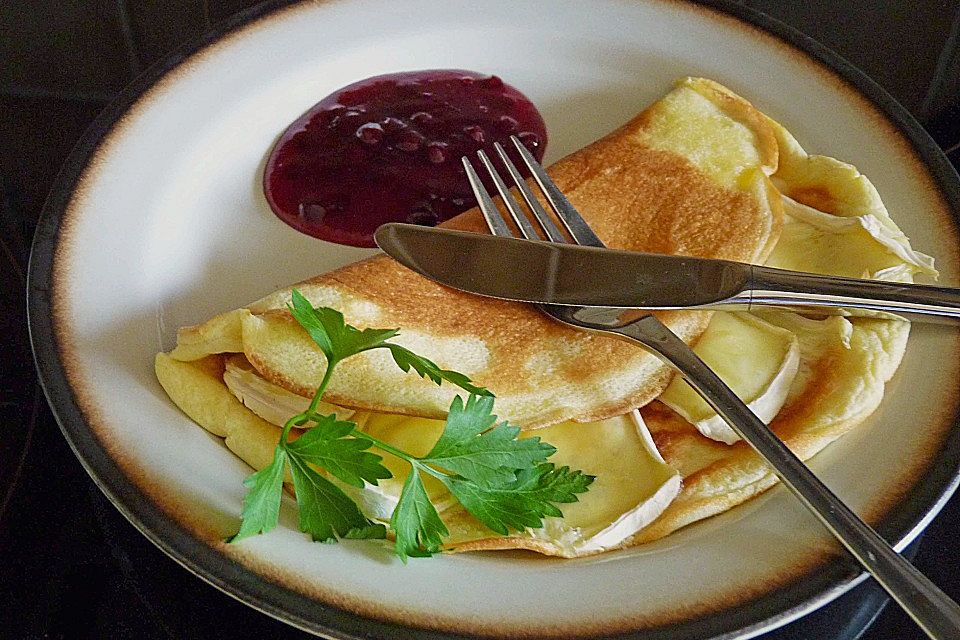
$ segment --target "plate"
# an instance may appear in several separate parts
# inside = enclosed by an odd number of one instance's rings
[[[474,2],[345,0],[262,7],[221,28],[191,53],[175,57],[137,82],[100,117],[68,161],[49,200],[35,240],[29,283],[30,326],[38,367],[50,403],[75,452],[106,495],[144,534],[193,573],[250,605],[308,631],[340,638],[623,635],[640,638],[747,638],[784,623],[831,600],[863,578],[795,499],[780,487],[735,510],[643,547],[569,562],[516,553],[450,556],[404,564],[364,542],[314,545],[297,531],[293,501],[285,501],[278,530],[234,546],[221,541],[236,528],[248,467],[171,405],[152,374],[153,354],[172,346],[176,329],[369,253],[318,241],[292,231],[269,212],[259,182],[268,150],[287,124],[329,92],[358,79],[403,69],[460,68],[496,73],[531,97],[544,114],[550,137],[547,162],[569,153],[613,129],[667,91],[676,77],[699,74],[723,83],[787,126],[808,150],[852,162],[874,181],[894,217],[920,250],[936,255],[944,283],[958,283],[960,181],[930,139],[890,97],[842,60],[788,28],[731,3],[690,4],[661,0],[540,3],[497,0]],[[914,328],[908,353],[880,409],[869,421],[815,458],[811,466],[843,499],[902,548],[933,517],[957,484],[960,438],[957,425],[960,331],[926,326]]]

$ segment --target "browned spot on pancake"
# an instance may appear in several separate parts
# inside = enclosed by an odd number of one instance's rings
[[[650,431],[654,434],[666,431],[686,430],[686,428],[679,425],[684,424],[690,426],[687,422],[682,420],[677,414],[666,405],[659,401],[655,401],[641,409],[641,413],[644,419],[649,423]]]
[[[561,161],[551,167],[551,175],[603,241],[613,248],[658,253],[700,256],[752,261],[763,236],[767,216],[748,194],[724,189],[694,167],[690,161],[676,154],[640,146],[625,135],[608,137],[592,145],[588,154],[575,154],[570,162]]]
[[[836,201],[829,189],[823,186],[817,185],[815,186],[805,186],[792,188],[787,195],[794,200],[803,204],[824,212],[836,214]]]
[[[334,284],[340,290],[353,293],[359,298],[376,300],[393,322],[407,330],[420,331],[440,337],[470,336],[481,340],[496,351],[490,355],[498,364],[497,370],[475,376],[476,383],[495,389],[505,379],[518,389],[530,389],[528,371],[525,367],[529,353],[539,344],[577,337],[576,332],[548,319],[532,306],[482,298],[445,287],[419,276],[386,256],[377,256],[370,259],[349,265],[310,281],[321,284]],[[607,337],[608,342],[617,342]]]
[[[770,429],[782,439],[787,441],[796,436],[798,432],[807,421],[813,419],[822,409],[823,400],[830,395],[838,382],[835,375],[831,375],[835,370],[838,362],[842,359],[842,355],[836,352],[829,352],[816,361],[810,364],[812,382],[804,389],[803,393],[785,405],[769,425]]]
[[[198,360],[193,361],[194,365],[200,368],[213,377],[222,378],[225,370],[226,362],[226,357],[221,354],[212,354]],[[244,356],[237,356],[241,358]]]

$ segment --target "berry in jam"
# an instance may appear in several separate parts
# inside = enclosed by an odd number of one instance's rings
[[[317,238],[352,246],[374,247],[373,232],[381,224],[393,221],[435,225],[476,205],[459,158],[515,135],[541,160],[547,142],[544,123],[536,108],[524,95],[497,77],[459,70],[431,70],[377,76],[350,85],[331,94],[290,125],[278,141],[267,162],[264,178],[265,195],[274,213],[292,227]]]

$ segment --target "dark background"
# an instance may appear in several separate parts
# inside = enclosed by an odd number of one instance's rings
[[[207,638],[302,637],[300,633],[239,604],[195,578],[155,549],[110,506],[85,474],[60,433],[35,382],[26,329],[24,288],[29,245],[37,218],[60,165],[90,122],[130,80],[181,46],[189,44],[217,24],[256,3],[246,0],[0,0],[0,636],[7,638]],[[867,73],[911,111],[958,167],[960,154],[960,2],[938,0],[807,3],[784,0],[750,0],[742,3],[776,17],[833,49]],[[956,569],[960,552],[960,498],[955,498],[914,549],[917,566],[954,597],[960,599],[960,581]],[[884,599],[869,583],[822,612],[768,638],[856,638]],[[891,605],[862,637],[871,640],[908,640],[922,635]]]

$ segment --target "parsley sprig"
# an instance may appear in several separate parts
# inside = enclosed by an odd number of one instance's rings
[[[330,477],[359,489],[392,476],[372,448],[403,459],[412,466],[389,523],[395,537],[394,551],[405,563],[409,557],[424,557],[439,552],[449,532],[424,487],[422,473],[440,480],[468,512],[493,531],[505,535],[514,530],[543,527],[543,517],[563,515],[555,503],[576,502],[578,494],[587,491],[594,477],[546,462],[556,449],[538,437],[519,439],[520,429],[505,422],[498,423],[493,411],[494,394],[473,384],[466,375],[445,369],[395,343],[386,342],[398,334],[396,329],[358,329],[345,323],[342,313],[329,308],[316,308],[294,288],[289,310],[327,357],[327,369],[308,409],[288,419],[282,430],[272,463],[244,480],[249,490],[244,500],[241,527],[231,542],[269,531],[277,526],[285,469],[290,468],[298,504],[300,529],[317,541],[333,542],[340,538],[386,538],[386,526],[368,518],[357,505]],[[387,349],[403,372],[412,371],[436,383],[449,382],[470,393],[465,403],[459,395],[453,399],[442,434],[427,455],[417,457],[359,430],[356,423],[317,413],[317,408],[339,361],[372,349]],[[306,429],[298,439],[289,440],[292,428]]]

